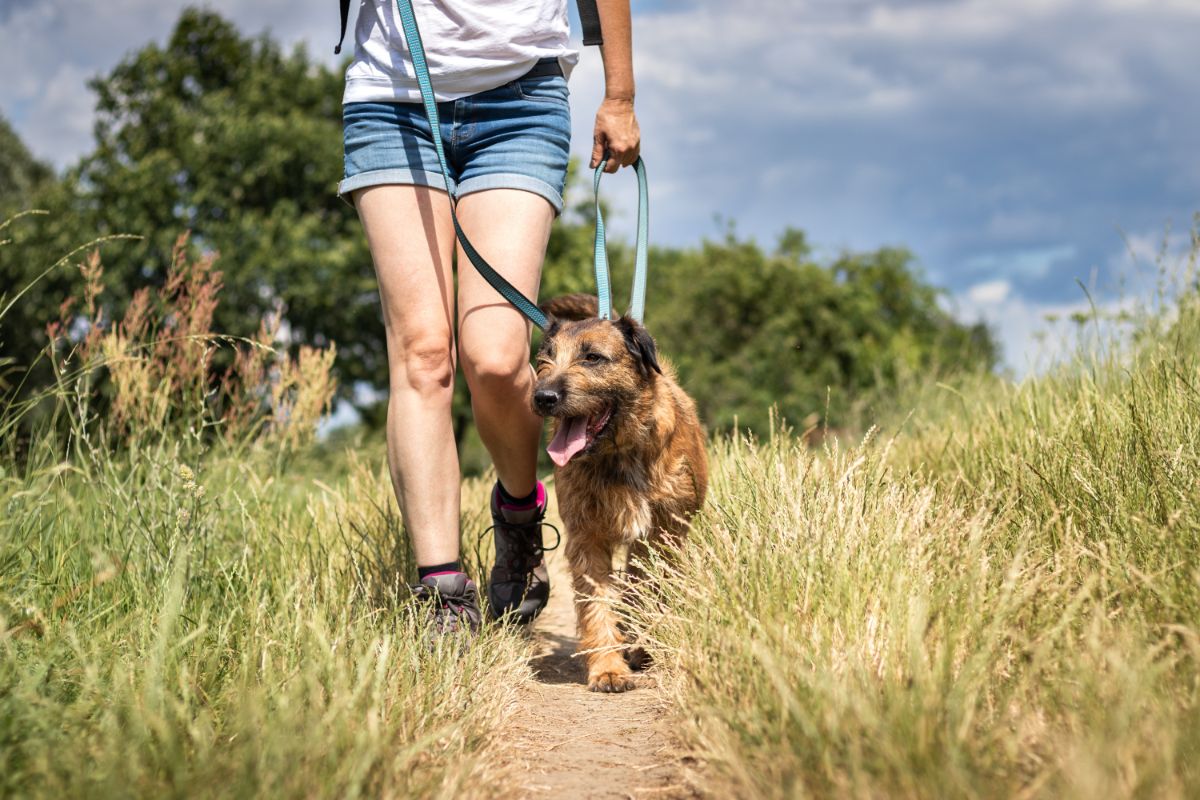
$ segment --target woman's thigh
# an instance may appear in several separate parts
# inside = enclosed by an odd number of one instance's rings
[[[377,274],[393,380],[397,379],[397,367],[414,362],[437,362],[439,354],[452,355],[454,307],[452,260],[455,240],[448,197],[445,192],[425,186],[403,185],[378,185],[354,191],[354,201],[364,228]]]
[[[570,118],[566,82],[560,77],[518,79],[491,91],[458,101],[463,118],[470,120],[462,131],[456,150],[464,162],[458,176],[459,216],[468,238],[491,265],[527,296],[536,299],[548,237],[554,218],[562,209],[562,194],[569,160]],[[503,376],[528,363],[529,323],[487,284],[459,251],[459,346],[468,380],[489,375]]]
[[[545,251],[554,217],[554,208],[543,196],[517,189],[494,189],[472,193],[462,198],[458,206],[460,222],[472,243],[494,268],[527,297],[537,297]],[[528,364],[530,323],[488,284],[459,250],[459,347],[468,380],[481,375],[503,376]]]

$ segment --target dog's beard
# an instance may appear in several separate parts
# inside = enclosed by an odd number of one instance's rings
[[[560,419],[556,435],[546,448],[553,462],[559,467],[563,467],[574,457],[587,448],[606,427],[613,413],[613,407],[610,405],[596,415],[589,416],[564,417]]]

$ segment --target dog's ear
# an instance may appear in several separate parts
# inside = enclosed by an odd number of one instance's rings
[[[638,365],[640,374],[647,378],[652,370],[662,375],[662,370],[658,362],[655,341],[642,324],[627,316],[622,316],[616,322],[617,328],[621,331],[627,349]]]
[[[548,316],[547,325],[543,331],[541,340],[537,352],[538,354],[549,353],[553,340],[556,335],[562,328],[562,321],[554,316]]]

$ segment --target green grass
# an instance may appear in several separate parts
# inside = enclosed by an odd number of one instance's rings
[[[357,466],[339,480],[333,467],[325,481],[272,471],[271,460],[211,457],[196,463],[165,447],[4,476],[0,490],[0,796],[460,796],[496,782],[487,754],[503,711],[526,672],[521,640],[493,630],[467,652],[427,651],[423,626],[395,582],[409,569],[387,482],[376,467]],[[482,504],[485,489],[475,484],[466,496]]]
[[[740,796],[1075,797],[1200,796],[1200,306],[1192,295],[1171,317],[1144,328],[1135,345],[1079,359],[1054,373],[1016,385],[997,379],[925,393],[902,431],[858,445],[812,453],[786,435],[716,444],[711,499],[682,558],[650,567],[662,604],[636,613],[653,651],[671,674],[670,689],[685,733],[722,793]]]
[[[406,584],[415,571],[384,465],[382,441],[313,444],[313,429],[333,392],[332,351],[275,349],[277,325],[267,320],[254,340],[232,340],[209,330],[221,285],[208,260],[189,260],[181,237],[167,286],[138,296],[119,321],[106,320],[100,254],[93,250],[80,267],[87,285],[78,305],[85,315],[51,325],[52,341],[39,363],[57,377],[53,386],[0,397],[0,796],[439,797],[494,796],[505,783],[497,733],[528,671],[525,639],[491,628],[469,649],[452,637],[430,650],[426,615],[412,603]],[[490,486],[480,478],[464,485],[464,532],[481,531]],[[486,569],[469,534],[463,554],[476,576]]]

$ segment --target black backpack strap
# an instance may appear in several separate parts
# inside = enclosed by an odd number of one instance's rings
[[[583,42],[584,46],[603,45],[603,40],[599,15],[596,0],[576,0],[583,34]]]
[[[342,43],[344,39],[347,25],[350,2],[350,0],[340,0],[340,14],[341,24],[339,41],[335,48],[335,54],[341,54]]]

